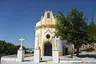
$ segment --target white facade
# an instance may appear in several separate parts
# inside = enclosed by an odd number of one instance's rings
[[[44,16],[45,17],[41,16],[41,20],[40,21],[36,23],[35,30],[36,30],[35,33],[35,49],[36,49],[40,48],[41,54],[41,56],[51,56],[52,54],[52,50],[56,48],[58,51],[59,49],[59,55],[63,55],[64,49],[63,48],[65,47],[63,42],[58,38],[57,39],[54,35],[55,33],[56,19],[57,18],[54,18],[52,11],[45,11]],[[69,45],[68,50],[70,47]]]

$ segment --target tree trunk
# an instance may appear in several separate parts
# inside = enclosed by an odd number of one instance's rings
[[[78,58],[79,54],[79,47],[77,47],[76,50],[76,55]]]

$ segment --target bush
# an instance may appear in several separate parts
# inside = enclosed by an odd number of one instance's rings
[[[11,43],[0,40],[0,56],[8,55],[17,54],[17,51],[20,47],[20,45],[15,45]],[[24,50],[26,50],[26,49],[23,45]]]

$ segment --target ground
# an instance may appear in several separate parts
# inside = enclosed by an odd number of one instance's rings
[[[59,61],[60,60],[58,64],[96,64],[96,53],[91,52],[91,53],[82,52],[81,54],[80,52],[80,57],[76,57],[74,54],[73,58],[70,58],[70,55],[64,56],[59,57]],[[34,58],[35,57],[31,56],[26,55],[24,59],[24,62],[20,63],[21,62],[16,62],[15,59],[16,59],[16,55],[12,55],[10,56],[6,56],[2,57],[5,58],[4,61],[3,59],[1,64],[34,64]],[[52,61],[52,57],[50,56],[44,56],[43,58],[42,56],[42,62],[41,60],[40,64],[53,64]]]

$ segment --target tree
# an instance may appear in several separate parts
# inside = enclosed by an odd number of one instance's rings
[[[8,55],[17,54],[17,51],[20,47],[20,45],[15,45],[9,42],[3,41],[4,40],[0,40],[0,57],[4,55]],[[26,49],[23,45],[23,48],[26,52]]]
[[[68,16],[64,16],[62,12],[59,11],[59,14],[61,14],[57,16],[57,20],[56,31],[56,36],[59,36],[62,40],[66,40],[69,42],[67,43],[71,43],[75,45],[77,52],[77,56],[79,56],[79,49],[82,45],[83,44],[88,42],[86,42],[87,40],[87,23],[84,21],[86,20],[84,16],[84,14],[85,13],[81,12],[75,8],[76,9],[72,9],[67,15]]]
[[[94,22],[94,16],[92,12],[92,19],[89,25],[88,26],[87,30],[88,34],[88,40],[89,44],[94,43],[96,43],[96,24]]]

